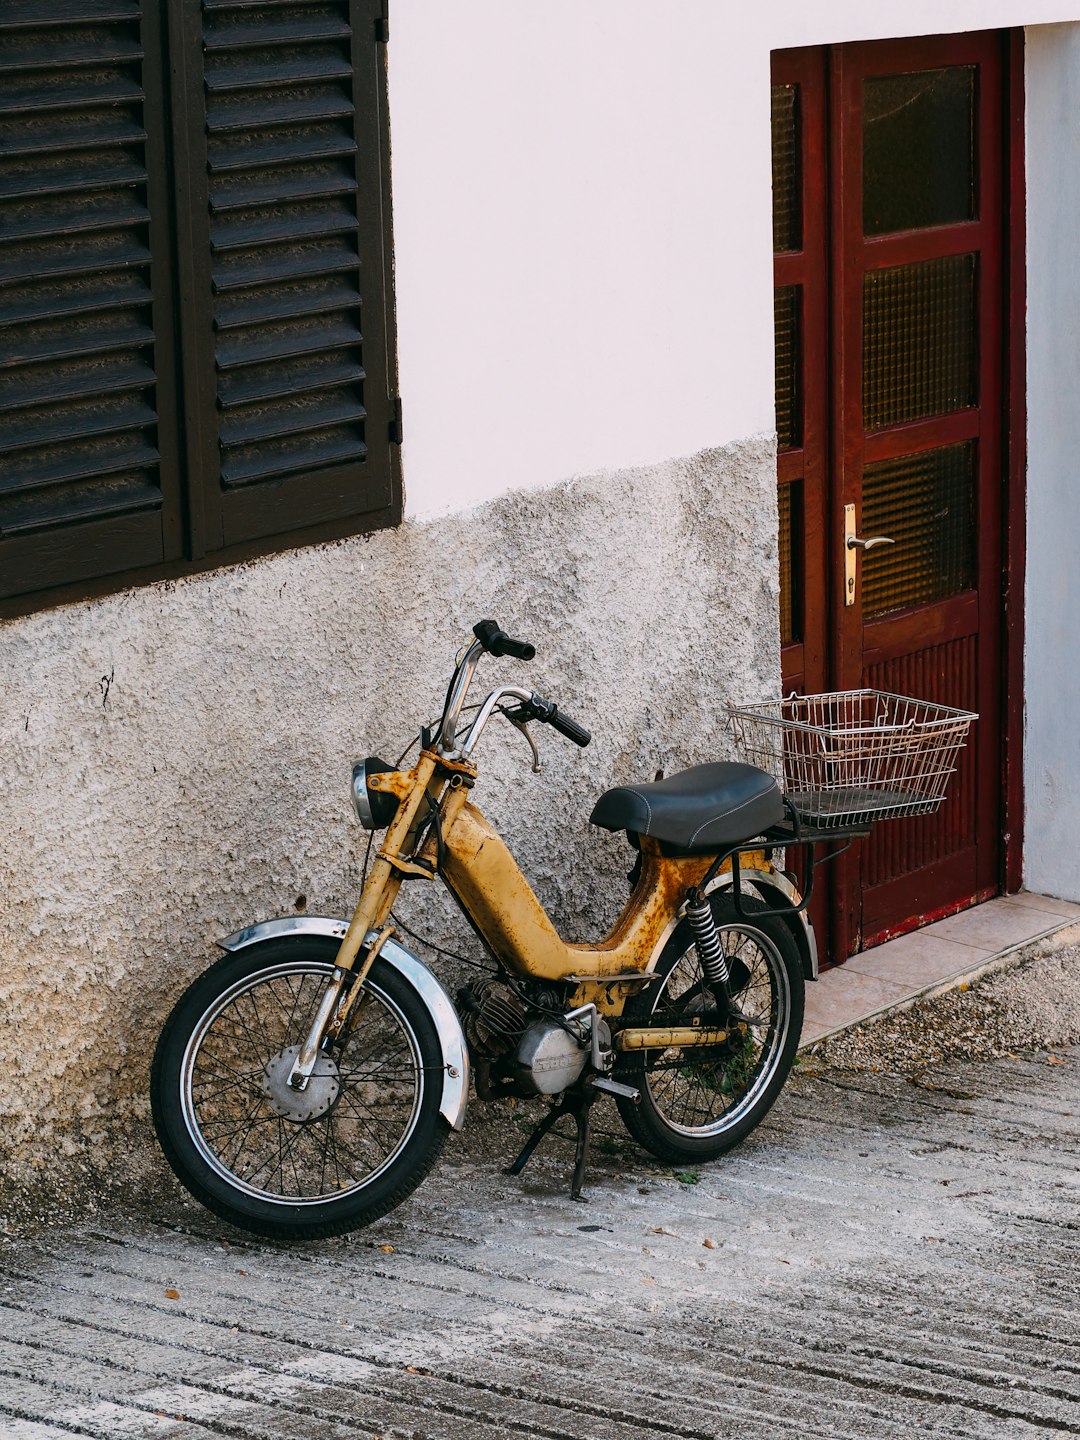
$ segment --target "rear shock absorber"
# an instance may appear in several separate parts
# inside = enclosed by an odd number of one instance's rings
[[[708,896],[696,887],[688,892],[685,912],[693,933],[696,951],[703,971],[710,985],[727,997],[730,970]]]

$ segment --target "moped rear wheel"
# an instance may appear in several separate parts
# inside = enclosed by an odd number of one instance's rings
[[[401,1203],[426,1176],[442,1149],[449,1128],[439,1112],[443,1063],[435,1025],[421,999],[391,966],[377,959],[364,983],[344,1043],[320,1056],[306,1091],[292,1091],[286,1081],[332,972],[335,949],[313,939],[275,939],[227,956],[191,984],[165,1024],[152,1065],[151,1094],[155,1128],[166,1158],[185,1187],[208,1208],[246,1231],[283,1238],[316,1238],[345,1232],[369,1223]]]
[[[778,918],[757,913],[768,907],[747,896],[742,901],[745,917],[738,915],[732,895],[721,891],[712,897],[713,912],[731,972],[731,1000],[748,1023],[723,1046],[654,1050],[626,1054],[617,1068],[617,1077],[641,1091],[640,1104],[619,1098],[617,1105],[629,1132],[641,1145],[662,1160],[679,1162],[711,1160],[733,1147],[758,1125],[776,1100],[794,1061],[803,1022],[804,986],[800,957],[786,926]],[[688,922],[679,923],[656,965],[659,980],[628,1004],[623,1017],[628,1024],[674,1026],[710,1021],[711,993],[706,986]]]

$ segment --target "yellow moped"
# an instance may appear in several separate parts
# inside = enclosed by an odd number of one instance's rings
[[[535,745],[527,726],[544,723],[582,747],[590,734],[552,702],[519,685],[499,685],[463,720],[476,667],[486,655],[532,659],[535,649],[484,620],[453,671],[440,723],[421,732],[419,760],[407,771],[372,758],[354,767],[353,801],[363,826],[386,831],[350,922],[305,914],[254,925],[220,942],[226,955],[188,988],[164,1026],[152,1067],[152,1105],[159,1142],[179,1179],[203,1204],[242,1228],[281,1238],[338,1234],[372,1221],[403,1201],[432,1168],[451,1129],[461,1128],[472,1081],[478,1097],[547,1096],[551,1107],[512,1168],[519,1172],[547,1130],[564,1114],[578,1124],[572,1195],[581,1196],[593,1102],[611,1095],[632,1137],[664,1162],[701,1162],[720,1156],[756,1126],[776,1100],[793,1062],[803,1019],[804,979],[816,976],[817,952],[803,897],[773,859],[773,847],[800,842],[798,818],[770,773],[749,764],[716,762],[603,794],[592,811],[593,824],[625,833],[636,854],[631,894],[611,933],[594,945],[564,942],[498,834],[474,803],[478,744],[492,716],[505,717]],[[404,944],[392,911],[402,883],[438,875],[482,941],[492,969],[459,991],[456,1000]]]

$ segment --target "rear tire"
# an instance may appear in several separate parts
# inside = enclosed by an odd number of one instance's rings
[[[617,1067],[616,1078],[640,1090],[640,1104],[620,1098],[616,1101],[627,1130],[642,1146],[663,1161],[709,1161],[731,1149],[758,1125],[775,1101],[793,1064],[803,1024],[804,982],[800,957],[786,925],[779,917],[758,914],[767,908],[761,901],[742,896],[746,919],[738,914],[731,892],[719,891],[712,896],[712,908],[731,971],[731,1000],[755,1024],[720,1047],[653,1050],[626,1053]],[[655,966],[660,979],[625,1006],[623,1022],[632,1026],[689,1024],[709,1001],[689,924],[684,918],[673,933]]]
[[[195,980],[176,1005],[161,1034],[152,1066],[151,1099],[157,1137],[173,1170],[192,1195],[219,1216],[252,1233],[280,1238],[316,1238],[343,1233],[368,1224],[400,1204],[428,1174],[445,1143],[448,1127],[440,1113],[442,1054],[434,1022],[419,996],[387,962],[378,958],[365,980],[344,1045],[320,1058],[306,1092],[290,1092],[285,1080],[334,968],[337,942],[304,937],[271,939],[228,955]]]

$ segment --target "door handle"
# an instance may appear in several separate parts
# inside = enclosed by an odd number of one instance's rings
[[[895,543],[893,537],[879,536],[861,537],[856,532],[856,507],[853,503],[844,506],[845,532],[845,608],[855,604],[857,565],[857,552],[861,550],[866,551],[880,545],[891,545]]]

